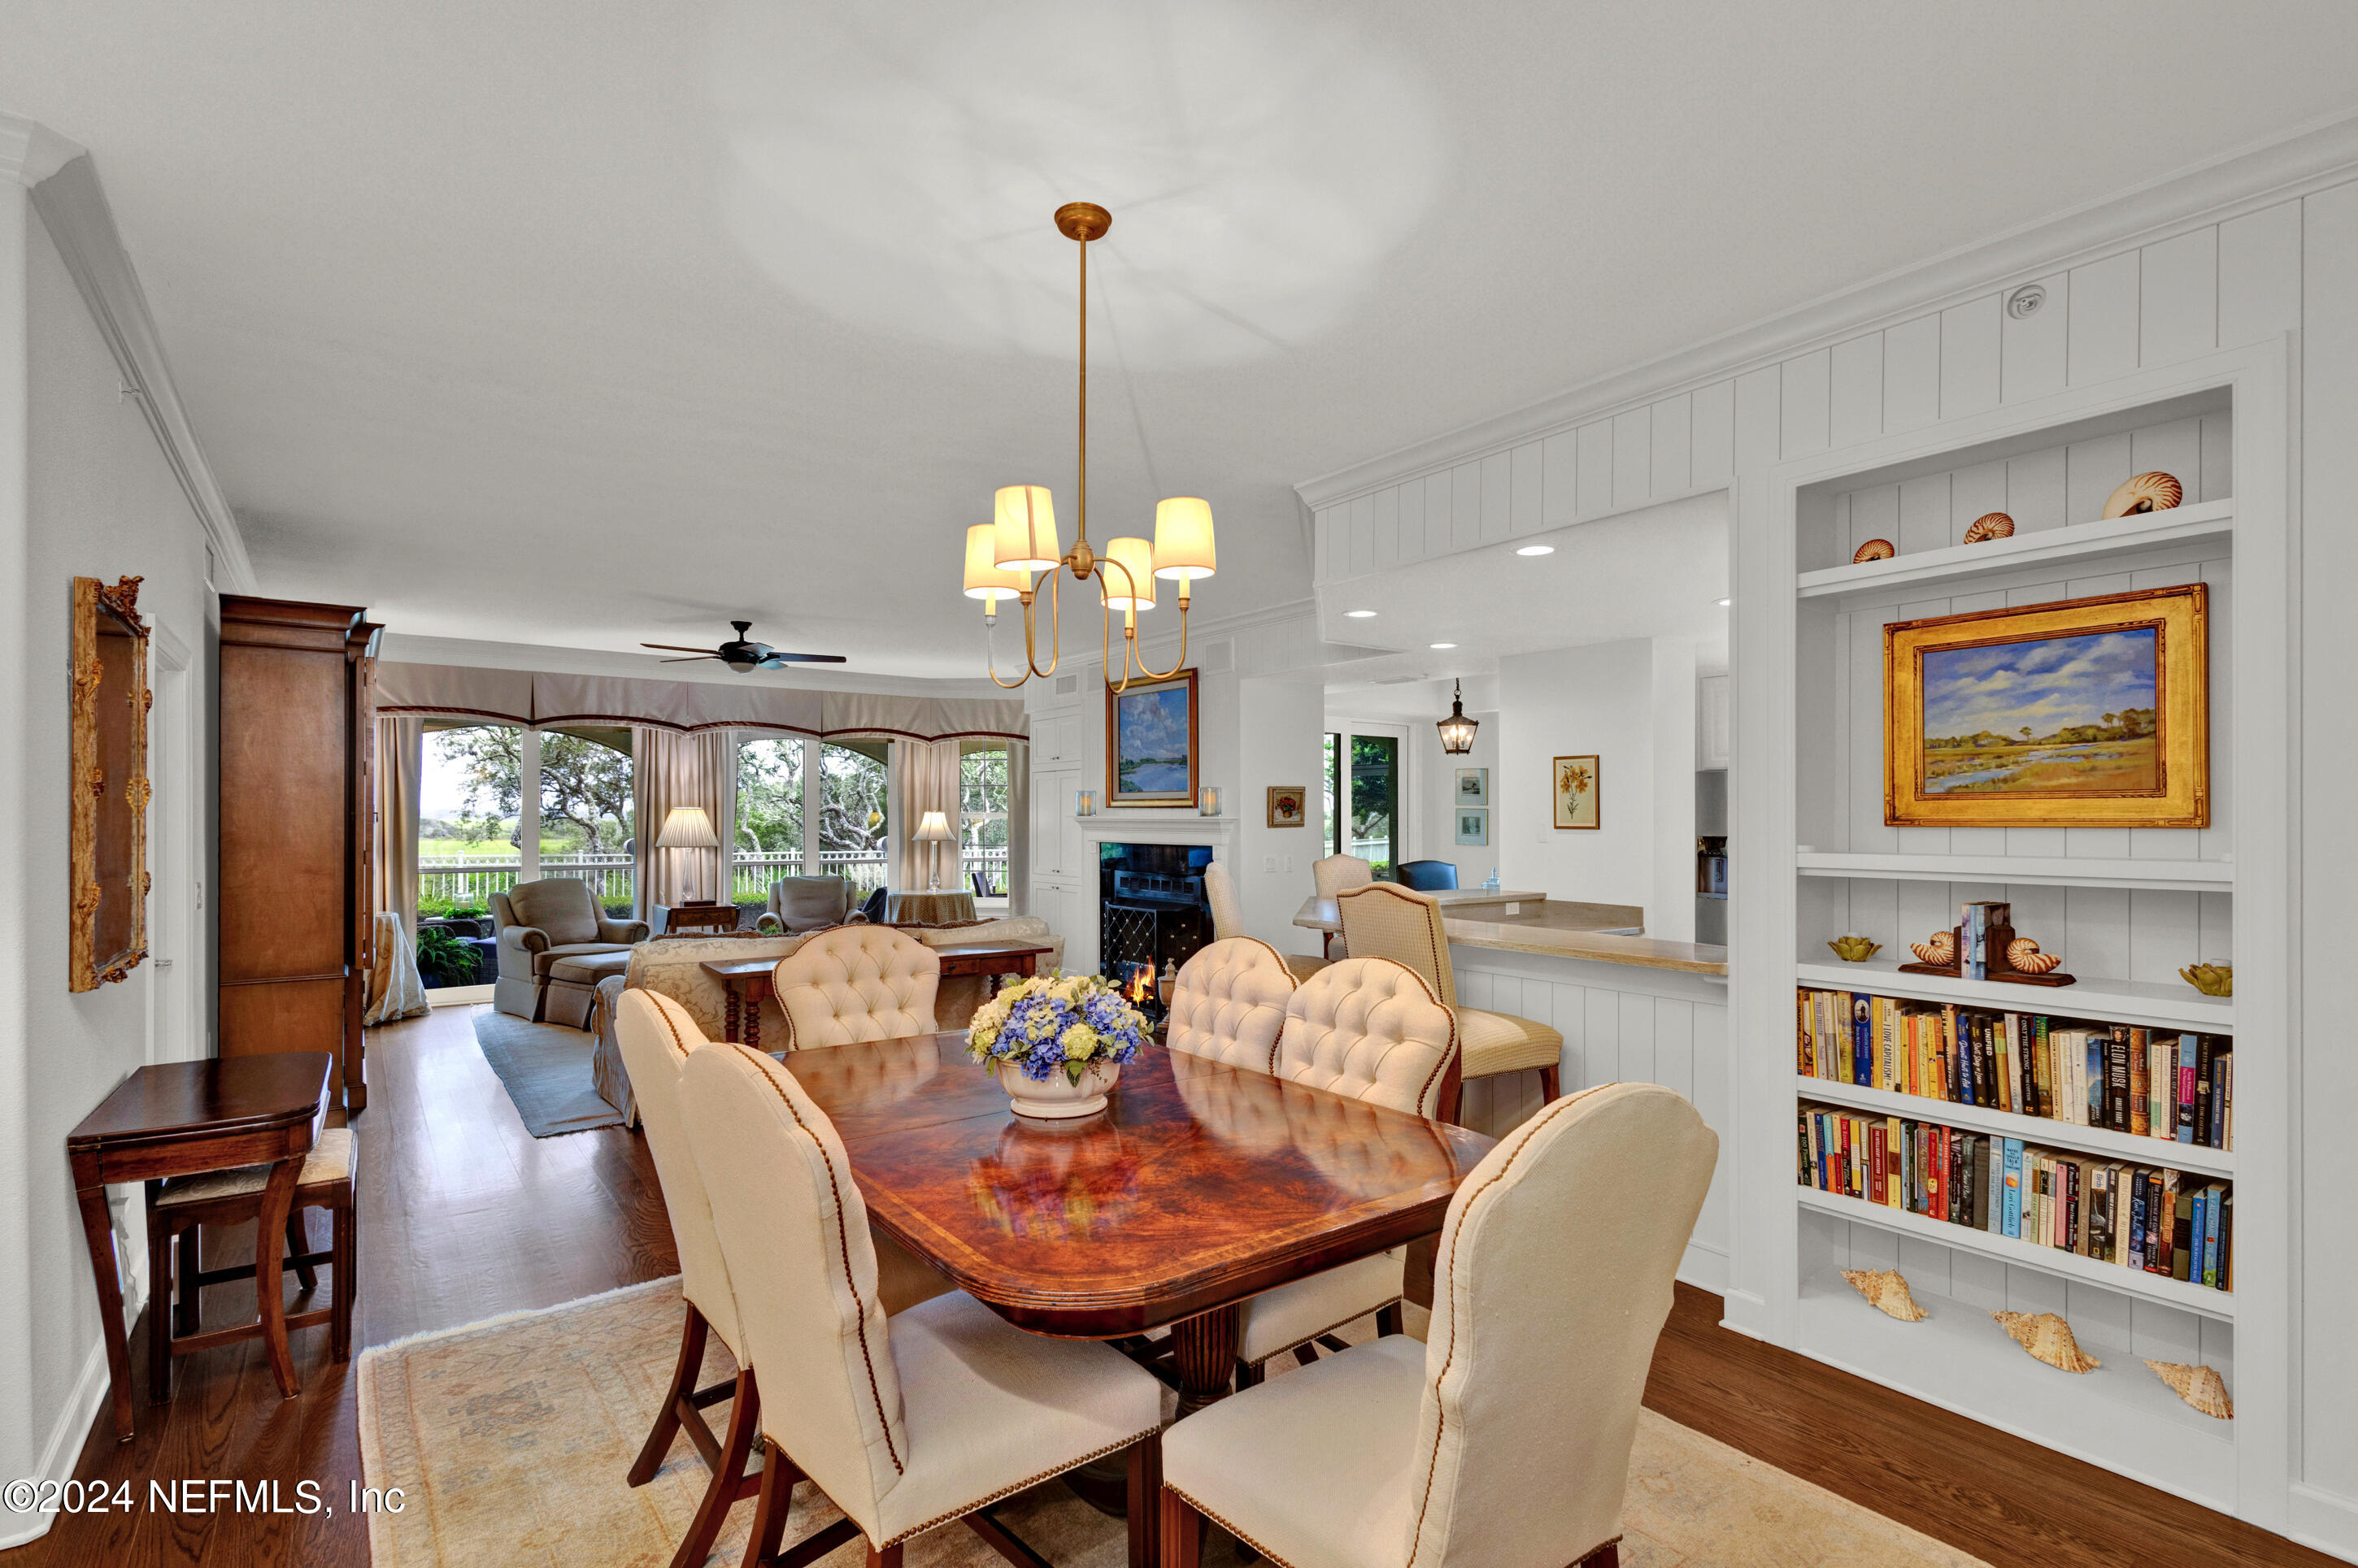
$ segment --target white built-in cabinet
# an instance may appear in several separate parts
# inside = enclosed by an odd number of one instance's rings
[[[1074,956],[1072,921],[1081,909],[1094,909],[1093,900],[1081,897],[1085,882],[1096,876],[1095,847],[1084,840],[1073,820],[1076,793],[1092,787],[1088,765],[1086,697],[1101,689],[1074,674],[1051,677],[1031,692],[1031,880],[1029,910],[1068,941],[1068,962]]]
[[[1729,766],[1730,746],[1730,676],[1722,675],[1704,676],[1698,680],[1698,730],[1696,767],[1700,770],[1724,770]]]

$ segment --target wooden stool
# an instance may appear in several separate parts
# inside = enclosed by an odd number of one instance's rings
[[[200,1292],[205,1286],[256,1277],[254,1263],[206,1271],[200,1267],[201,1227],[258,1220],[269,1166],[248,1166],[148,1184],[147,1220],[151,1304],[149,1351],[151,1399],[168,1399],[172,1357],[265,1334],[261,1319],[210,1332],[201,1329]],[[332,1275],[330,1305],[284,1317],[285,1330],[330,1324],[333,1359],[350,1360],[352,1312],[356,1291],[356,1136],[350,1128],[321,1130],[297,1179],[286,1225],[288,1266],[294,1268],[303,1294],[318,1287],[317,1265],[326,1263]],[[329,1209],[332,1222],[330,1250],[309,1251],[304,1211],[314,1207]],[[176,1238],[179,1260],[177,1275],[172,1261]]]

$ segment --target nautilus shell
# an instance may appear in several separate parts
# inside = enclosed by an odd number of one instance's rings
[[[2146,1365],[2189,1405],[2205,1414],[2222,1420],[2233,1420],[2233,1405],[2221,1376],[2215,1368],[2147,1360]]]
[[[1844,1271],[1844,1278],[1869,1303],[1890,1317],[1905,1322],[1921,1321],[1930,1315],[1914,1299],[1903,1276],[1896,1269],[1877,1271]]]
[[[1873,538],[1859,546],[1853,557],[1854,564],[1877,559],[1893,557],[1897,553],[1891,541],[1880,538]]]
[[[2016,524],[2010,515],[2002,512],[1994,512],[1981,516],[1969,525],[1963,535],[1963,543],[1971,544],[2011,536],[2016,531]]]
[[[2051,1313],[2032,1314],[2012,1312],[1998,1312],[1992,1314],[2003,1328],[2035,1358],[2070,1373],[2083,1374],[2101,1366],[2101,1362],[2081,1349],[2066,1320]]]
[[[1942,931],[1935,934],[1924,942],[1911,944],[1911,949],[1921,963],[1936,966],[1945,966],[1957,961],[1954,932]]]
[[[2165,472],[2150,471],[2135,475],[2113,492],[2102,513],[2106,519],[2172,509],[2180,505],[2183,498],[2183,487],[2178,479]]]
[[[2059,956],[2043,954],[2036,941],[2026,937],[2017,937],[2008,943],[2006,951],[2006,963],[2016,972],[2027,974],[2044,974],[2057,968],[2061,961]]]

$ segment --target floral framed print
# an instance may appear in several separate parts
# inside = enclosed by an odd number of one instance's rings
[[[1486,808],[1472,808],[1461,806],[1456,809],[1455,842],[1459,845],[1487,846],[1489,811]]]
[[[1119,692],[1109,684],[1106,690],[1107,804],[1110,806],[1176,806],[1193,809],[1197,804],[1198,741],[1197,672],[1192,667],[1163,680],[1133,679]]]
[[[1599,789],[1600,758],[1595,754],[1553,757],[1552,766],[1552,826],[1559,829],[1595,829],[1600,827]]]
[[[1487,807],[1489,804],[1488,768],[1459,768],[1455,771],[1455,806],[1460,808],[1477,806]]]
[[[1268,786],[1266,825],[1272,828],[1306,826],[1306,786]]]
[[[1885,820],[1889,825],[1956,827],[2203,827],[2209,825],[2206,585],[2197,584],[1887,624],[1885,628]]]

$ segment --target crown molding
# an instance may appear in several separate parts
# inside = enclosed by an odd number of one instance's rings
[[[0,111],[0,177],[28,188],[38,185],[87,150],[30,119]]]
[[[211,470],[173,380],[145,293],[124,245],[91,157],[85,151],[21,117],[0,114],[0,164],[31,187],[31,200],[117,364],[127,395],[135,396],[211,546],[213,585],[219,591],[254,593],[259,586],[235,516]]]
[[[661,655],[618,650],[577,648],[432,636],[387,630],[378,655],[384,661],[548,673],[714,684],[752,684],[792,689],[946,698],[999,698],[1010,696],[985,677],[930,677],[826,670],[813,665],[738,675],[719,665],[685,664],[667,667]]]
[[[2190,228],[2214,223],[2348,180],[2358,174],[2358,113],[2345,112],[2312,122],[2281,137],[2252,144],[1875,277],[1691,346],[1589,382],[1541,400],[1300,482],[1294,489],[1309,509],[1324,509],[1374,489],[1480,458],[1626,408],[1720,382],[1860,332],[1880,330]]]

